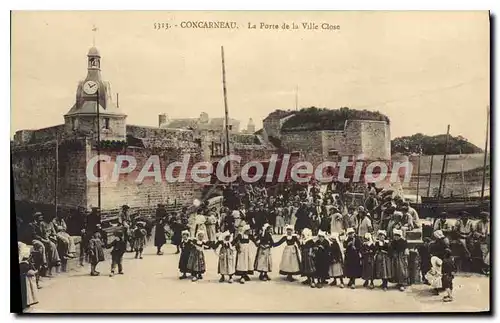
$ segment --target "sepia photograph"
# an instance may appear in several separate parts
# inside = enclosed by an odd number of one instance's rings
[[[491,15],[489,11],[20,11],[11,11],[11,70],[10,147],[12,240],[17,240],[17,250],[11,250],[13,273],[11,302],[18,302],[21,314],[122,313],[348,313],[352,314],[449,313],[491,313],[490,282],[491,147],[490,128]]]

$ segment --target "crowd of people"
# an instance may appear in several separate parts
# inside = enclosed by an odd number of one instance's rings
[[[109,244],[106,232],[102,229],[99,208],[93,208],[86,217],[81,232],[79,262],[82,267],[86,258],[90,265],[90,275],[98,276],[97,265],[105,259],[105,248],[111,249],[111,275],[124,274],[122,260],[125,252],[135,252],[135,259],[141,259],[144,248],[154,231],[154,243],[157,255],[163,255],[162,247],[169,241],[176,246],[179,257],[180,279],[189,277],[193,282],[202,279],[206,269],[204,251],[210,249],[218,250],[218,273],[221,281],[245,283],[257,271],[261,281],[271,280],[273,248],[284,245],[278,272],[292,283],[297,275],[304,277],[303,283],[315,288],[331,285],[341,287],[356,288],[356,279],[362,279],[364,287],[374,289],[376,279],[381,281],[380,288],[387,291],[390,282],[403,292],[409,284],[423,282],[432,285],[437,294],[442,288],[447,291],[444,301],[451,301],[452,279],[456,268],[453,255],[457,249],[461,259],[479,259],[479,266],[486,274],[489,270],[489,242],[490,236],[489,213],[481,212],[479,221],[474,225],[467,212],[462,212],[455,225],[450,225],[445,212],[432,223],[430,237],[424,237],[422,244],[410,245],[407,239],[408,232],[424,227],[418,212],[408,204],[397,190],[387,189],[382,190],[370,184],[356,189],[362,200],[350,198],[353,188],[343,183],[330,183],[326,188],[314,183],[307,185],[283,185],[276,188],[250,184],[225,187],[222,208],[208,201],[168,213],[166,205],[158,204],[154,217],[148,218],[131,214],[128,205],[123,206],[118,218],[120,229]],[[76,256],[76,247],[72,237],[67,233],[65,220],[59,215],[48,221],[42,213],[36,212],[30,225],[30,241],[33,248],[28,253],[25,244],[19,243],[21,273],[31,296],[25,299],[27,305],[34,304],[40,276],[51,276],[53,267],[58,271],[62,263]],[[250,244],[256,245],[256,255],[251,254]]]

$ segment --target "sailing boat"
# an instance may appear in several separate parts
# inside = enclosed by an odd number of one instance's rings
[[[449,125],[448,127],[447,140],[441,173],[440,184],[437,197],[422,197],[422,204],[418,205],[414,206],[419,209],[421,213],[427,214],[431,217],[434,217],[444,211],[453,214],[457,214],[461,211],[467,211],[474,215],[485,209],[489,209],[491,207],[489,194],[485,196],[485,191],[490,189],[485,189],[486,177],[486,172],[489,167],[487,163],[488,159],[489,120],[489,108],[488,106],[487,113],[486,142],[484,151],[484,155],[482,181],[481,196],[470,196],[470,192],[464,196],[455,196],[445,197],[441,194],[443,187],[443,183],[446,175],[445,172],[446,160],[448,147]],[[462,179],[463,177],[463,168],[462,170]],[[465,182],[463,179],[464,185],[465,187]]]

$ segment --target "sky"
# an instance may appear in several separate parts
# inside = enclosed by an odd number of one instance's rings
[[[154,126],[158,125],[158,114],[165,113],[171,118],[198,117],[202,111],[213,117],[222,117],[224,113],[220,48],[224,45],[229,116],[240,120],[244,129],[250,117],[260,129],[263,118],[276,109],[295,109],[297,91],[299,108],[314,106],[334,109],[346,106],[359,109],[377,110],[391,118],[391,138],[421,133],[432,135],[445,133],[449,123],[452,136],[461,135],[480,147],[484,147],[487,108],[490,96],[489,86],[490,82],[489,17],[487,11],[465,12],[367,12],[310,11],[296,12],[255,12],[67,11],[34,11],[12,13],[11,106],[11,137],[17,130],[42,128],[64,123],[63,116],[74,103],[78,82],[87,76],[87,50],[95,43],[101,54],[102,77],[111,83],[112,93],[119,93],[120,108],[127,114],[127,124]],[[187,29],[179,27],[182,21],[235,21],[239,29]],[[315,23],[319,25],[319,30],[281,30],[259,29],[261,22],[269,24]],[[321,30],[321,23],[340,26],[339,30]],[[169,23],[173,28],[155,30],[154,23]],[[248,23],[257,25],[257,29],[248,29]],[[92,33],[94,24],[98,30]]]

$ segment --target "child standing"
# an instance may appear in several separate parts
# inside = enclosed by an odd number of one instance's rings
[[[388,281],[392,276],[392,269],[391,260],[389,254],[389,242],[390,241],[386,240],[387,235],[385,230],[378,230],[378,238],[375,247],[376,252],[375,255],[375,277],[382,280],[382,284],[381,286],[384,291],[386,291],[388,287]]]
[[[109,276],[113,277],[115,273],[115,268],[117,265],[118,269],[118,274],[124,275],[123,274],[123,269],[122,264],[123,256],[126,250],[126,243],[124,239],[123,238],[123,234],[121,231],[117,231],[115,235],[115,239],[108,247],[112,248],[111,253],[112,260],[111,267],[111,272]]]
[[[362,261],[362,277],[365,281],[362,287],[368,287],[368,283],[370,289],[374,289],[374,282],[373,284],[374,276],[374,257],[376,248],[373,242],[371,234],[367,232],[364,236],[364,242],[361,247]]]
[[[276,222],[277,234],[281,234],[281,236],[284,232],[283,231],[285,225],[284,212],[283,207],[280,206],[282,205],[278,202],[277,206],[275,210],[276,214]]]
[[[235,274],[240,277],[239,283],[243,284],[247,281],[251,281],[249,275],[253,275],[252,259],[250,253],[250,241],[255,243],[254,239],[250,234],[251,226],[247,224],[242,227],[242,232],[236,236],[234,243],[237,251],[236,256],[236,267]]]
[[[179,270],[182,274],[179,278],[179,279],[183,279],[187,278],[187,273],[189,272],[187,268],[190,253],[192,248],[192,244],[190,239],[190,234],[189,230],[185,230],[181,232],[181,239],[178,246],[179,247],[181,251],[179,261],[179,267],[178,265]]]
[[[330,238],[331,243],[330,245],[331,263],[329,267],[329,277],[332,277],[333,279],[331,286],[337,286],[337,278],[341,279],[340,280],[340,289],[345,287],[343,280],[343,255],[341,247],[339,243],[339,235],[337,232],[333,232]]]
[[[320,229],[317,236],[318,238],[315,244],[315,261],[317,284],[316,288],[322,288],[327,282],[330,260],[330,246],[328,241],[326,238],[326,233]]]
[[[271,280],[267,273],[272,271],[272,258],[271,249],[274,244],[272,236],[272,232],[273,228],[270,224],[266,223],[263,227],[262,232],[263,232],[258,242],[258,246],[255,260],[253,269],[260,272],[259,279],[263,281],[267,281]]]
[[[403,233],[402,230],[394,229],[393,234],[393,240],[390,245],[390,253],[392,261],[393,275],[393,280],[397,285],[400,291],[404,291],[405,287],[408,282],[408,262],[407,258],[409,254],[409,251],[407,247],[407,241],[402,237]]]
[[[426,277],[427,272],[431,269],[431,265],[430,246],[431,239],[429,237],[425,237],[423,240],[423,245],[419,246],[417,249],[419,256],[420,262],[420,266],[422,278],[424,284],[429,284],[429,283]]]
[[[442,286],[445,290],[446,294],[443,299],[444,302],[449,302],[453,301],[452,293],[453,289],[453,285],[454,273],[457,271],[456,266],[451,255],[451,250],[446,248],[444,256],[442,267]]]
[[[144,227],[145,227],[145,222],[140,221],[136,223],[136,227],[134,231],[134,242],[135,258],[143,259],[142,254],[146,241],[147,232]]]
[[[206,270],[206,266],[204,254],[204,249],[209,249],[210,247],[205,240],[205,232],[198,230],[196,236],[196,240],[192,242],[193,246],[189,255],[187,266],[188,271],[192,273],[192,281],[195,282],[199,279],[203,279],[202,273],[204,274]]]
[[[302,262],[301,274],[307,278],[302,284],[309,284],[311,288],[316,288],[314,277],[316,273],[316,269],[314,259],[314,243],[311,230],[307,228],[302,230],[301,245],[301,256]]]
[[[299,254],[300,252],[298,246],[300,242],[297,236],[293,233],[294,229],[291,225],[287,225],[285,229],[286,229],[286,235],[279,240],[278,242],[274,244],[274,247],[280,246],[281,244],[287,242],[283,252],[280,265],[280,269],[279,274],[287,276],[287,280],[291,282],[294,281],[293,276],[300,274],[300,261]]]
[[[105,260],[104,255],[103,247],[103,243],[101,239],[100,234],[97,230],[93,236],[90,240],[89,242],[88,249],[89,260],[91,264],[91,270],[90,275],[93,276],[97,276],[100,274],[96,269],[96,265],[97,267],[98,263]]]
[[[443,261],[434,255],[430,260],[431,266],[430,270],[426,273],[425,278],[431,286],[435,295],[439,295],[439,291],[442,287],[442,267]]]
[[[229,276],[228,284],[233,282],[233,276],[235,272],[235,254],[236,254],[232,239],[232,234],[228,231],[224,231],[220,236],[218,242],[214,244],[214,250],[221,246],[219,253],[218,272],[221,276],[219,282],[225,282],[225,275]]]

